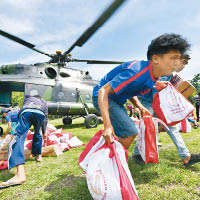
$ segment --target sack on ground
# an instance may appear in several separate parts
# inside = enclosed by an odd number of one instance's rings
[[[194,110],[194,106],[180,93],[170,84],[168,84],[168,86],[160,91],[161,92],[156,93],[153,98],[153,108],[155,112],[158,117],[159,118],[168,125],[174,125],[178,123],[184,119]]]
[[[9,143],[10,143],[14,136],[9,134],[4,138],[4,139],[0,141],[0,160],[7,160],[8,158]]]
[[[54,144],[56,145],[53,145],[42,147],[42,156],[45,156],[43,157],[48,156],[58,156],[64,153],[63,152],[63,151],[60,145],[58,144]]]

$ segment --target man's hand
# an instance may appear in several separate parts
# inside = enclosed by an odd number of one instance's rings
[[[109,128],[105,128],[103,133],[102,134],[103,138],[104,136],[105,142],[106,144],[111,143],[115,142],[114,141],[114,131],[113,127],[107,127]]]
[[[142,108],[140,108],[141,113],[142,117],[145,116],[152,116],[152,115],[149,110],[144,107]]]
[[[168,81],[157,81],[155,84],[157,90],[161,90],[165,88],[165,86],[166,88],[169,83]]]

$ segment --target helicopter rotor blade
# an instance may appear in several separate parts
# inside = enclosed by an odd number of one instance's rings
[[[73,58],[69,61],[72,62],[87,62],[87,64],[121,64],[125,62],[126,61],[122,62],[124,61],[111,61],[97,60],[87,60],[73,59]]]
[[[35,48],[34,49],[35,45],[28,42],[20,38],[10,34],[0,29],[0,35],[1,35],[8,38],[9,39],[10,39],[18,43],[31,49],[39,53],[43,54],[47,56],[52,57],[51,55],[41,51]]]
[[[74,47],[77,46],[81,47],[100,27],[109,19],[120,6],[122,3],[126,1],[127,0],[115,0],[103,13],[93,24],[93,25],[88,28],[79,38],[64,54],[65,55],[71,52]]]

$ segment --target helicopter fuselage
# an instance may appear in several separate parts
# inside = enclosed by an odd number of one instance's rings
[[[97,112],[94,108],[92,104],[92,88],[99,82],[92,79],[88,72],[80,70],[69,68],[60,68],[57,64],[43,63],[39,63],[34,65],[14,64],[10,65],[2,65],[0,69],[0,89],[1,93],[0,100],[0,106],[11,106],[12,93],[13,91],[24,92],[24,95],[39,95],[48,102],[49,115],[72,116],[83,116],[87,114],[87,112],[97,114]],[[87,107],[87,111],[85,110],[85,106]]]

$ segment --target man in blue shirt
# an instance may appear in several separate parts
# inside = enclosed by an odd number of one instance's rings
[[[6,188],[11,186],[20,185],[25,182],[26,179],[24,167],[25,162],[24,153],[24,144],[26,137],[28,131],[33,124],[34,128],[34,133],[32,147],[32,154],[36,156],[37,159],[41,158],[42,141],[42,137],[40,133],[41,128],[44,135],[48,119],[48,110],[47,103],[39,96],[32,96],[26,95],[24,101],[23,106],[19,113],[19,120],[17,126],[15,130],[15,133],[13,138],[9,145],[9,149],[8,162],[9,163],[8,168],[10,169],[14,167],[17,167],[17,171],[16,175],[7,181],[0,184],[0,189]]]
[[[142,95],[150,91],[155,84],[161,87],[165,86],[167,84],[157,82],[158,78],[165,75],[169,76],[174,72],[177,65],[179,65],[181,55],[190,49],[190,44],[178,34],[164,34],[151,41],[147,53],[148,61],[133,61],[122,64],[112,70],[105,76],[101,80],[99,84],[94,87],[93,94],[93,103],[97,110],[99,110],[102,116],[104,125],[104,130],[103,135],[105,139],[106,143],[112,143],[115,134],[119,137],[119,141],[127,150],[138,132],[134,122],[129,117],[126,110],[123,105],[128,98],[136,107],[140,109],[142,115],[151,115],[150,112],[136,99],[132,97]]]

